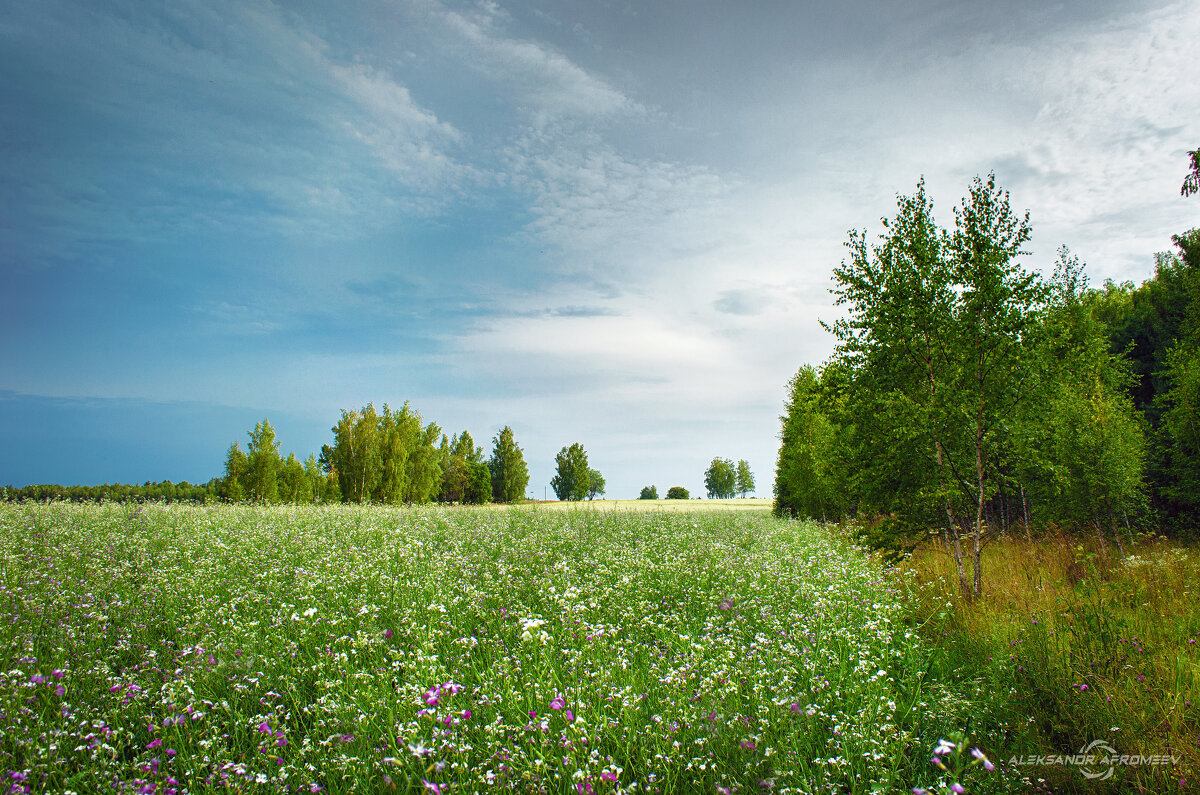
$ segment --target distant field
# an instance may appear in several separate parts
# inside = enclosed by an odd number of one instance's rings
[[[710,511],[714,510],[727,511],[770,511],[773,505],[773,500],[766,498],[738,498],[721,500],[696,499],[684,500],[667,499],[651,500],[628,499],[612,500],[599,500],[574,502],[568,501],[538,501],[526,504],[537,508],[611,510],[629,510]]]

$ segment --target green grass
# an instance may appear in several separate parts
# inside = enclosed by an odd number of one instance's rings
[[[5,600],[0,618],[0,773],[4,786],[56,792],[701,792],[889,792],[951,781],[929,763],[932,748],[993,699],[946,671],[937,645],[922,641],[904,581],[830,530],[751,511],[409,510],[383,507],[77,506],[53,504],[0,506],[0,576]],[[967,775],[972,791],[999,791],[1017,784],[974,766]]]

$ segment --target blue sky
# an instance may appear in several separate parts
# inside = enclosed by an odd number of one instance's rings
[[[579,440],[615,497],[633,497],[644,484],[703,491],[702,472],[712,456],[749,459],[761,494],[769,495],[786,382],[801,364],[823,361],[833,345],[817,321],[835,317],[827,290],[849,228],[873,229],[924,174],[943,224],[975,175],[994,170],[1016,206],[1032,211],[1031,268],[1049,268],[1063,243],[1087,262],[1092,282],[1146,278],[1171,235],[1196,225],[1200,204],[1178,196],[1200,117],[1193,53],[1200,36],[1200,7],[1192,2],[757,2],[440,2],[73,2],[13,0],[0,20],[0,319],[5,351],[0,373],[0,483],[206,480],[220,473],[226,448],[265,415],[278,427],[282,450],[303,457],[328,441],[340,409],[407,401],[451,433],[467,429],[484,448],[503,425],[511,425],[531,467],[530,492],[542,495],[559,448]]]

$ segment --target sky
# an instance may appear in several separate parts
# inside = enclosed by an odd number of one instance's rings
[[[330,441],[341,410],[407,402],[450,434],[468,430],[487,455],[500,428],[510,425],[530,467],[529,494],[544,496],[561,447],[580,441],[615,499],[680,485],[703,495],[703,473],[712,457],[749,460],[760,496],[770,496],[787,382],[800,366],[826,360],[834,343],[818,322],[839,317],[828,291],[851,228],[876,232],[923,175],[943,226],[975,177],[992,172],[1033,224],[1025,267],[1048,271],[1064,243],[1086,263],[1091,282],[1145,280],[1173,235],[1200,224],[1200,199],[1179,197],[1189,150],[1200,145],[1200,86],[1194,79],[1200,3],[1151,0],[822,2],[352,0],[347,2],[8,0],[0,31],[0,484],[205,481],[222,473],[226,449],[266,416],[277,429],[282,453],[305,457]]]

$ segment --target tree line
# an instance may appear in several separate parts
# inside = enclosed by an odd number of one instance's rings
[[[838,341],[833,356],[819,367],[803,366],[789,384],[774,489],[776,513],[825,519],[858,518],[863,540],[897,557],[932,536],[953,555],[964,592],[981,593],[980,549],[993,535],[1042,527],[1086,528],[1122,553],[1137,524],[1181,534],[1200,531],[1200,230],[1173,237],[1174,251],[1157,255],[1154,276],[1141,285],[1107,283],[1100,289],[1089,288],[1083,264],[1063,246],[1049,279],[1024,268],[1019,260],[1032,233],[1028,214],[1012,211],[1008,194],[989,178],[976,178],[954,213],[953,228],[938,226],[922,179],[912,196],[898,196],[896,214],[873,242],[864,231],[850,231],[847,257],[835,270],[833,294],[846,317],[827,326]]]
[[[148,481],[142,484],[108,484],[88,486],[84,485],[65,486],[56,484],[40,484],[21,487],[7,486],[0,489],[0,499],[13,502],[33,501],[98,502],[108,501],[120,502],[204,503],[217,501],[221,483],[219,477],[202,484],[192,484],[186,481],[175,483],[171,481],[152,482]]]
[[[449,437],[434,423],[425,424],[419,412],[406,403],[397,411],[385,404],[379,413],[371,403],[358,410],[342,410],[338,423],[331,428],[334,440],[302,463],[292,454],[283,460],[273,428],[266,418],[250,432],[246,452],[235,441],[227,451],[224,477],[220,480],[219,497],[225,501],[282,502],[373,502],[394,504],[515,502],[524,498],[529,476],[523,453],[507,425],[494,436],[491,456],[486,458],[467,430]]]

